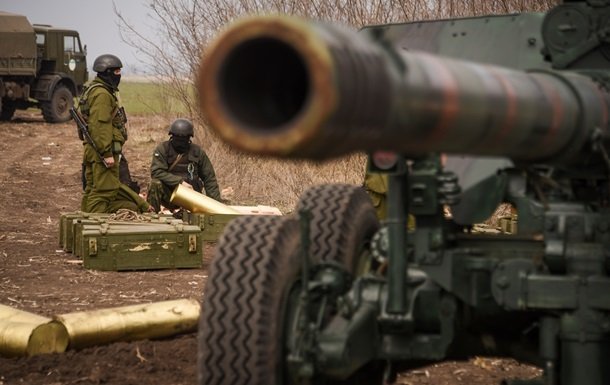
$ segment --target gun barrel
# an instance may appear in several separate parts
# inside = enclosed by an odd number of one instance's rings
[[[593,138],[601,139],[607,149],[609,95],[589,77],[571,72],[543,71],[521,71],[458,60],[420,52],[408,52],[375,39],[372,35],[286,16],[264,16],[241,20],[222,34],[207,51],[199,72],[198,86],[202,110],[212,126],[227,142],[245,151],[283,157],[324,159],[355,151],[391,150],[411,157],[432,152],[506,156],[518,161],[572,163],[584,152],[590,153]]]

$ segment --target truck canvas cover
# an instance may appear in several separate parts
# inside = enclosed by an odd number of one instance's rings
[[[36,75],[36,36],[33,28],[25,16],[18,15],[0,11],[0,74],[5,75]]]

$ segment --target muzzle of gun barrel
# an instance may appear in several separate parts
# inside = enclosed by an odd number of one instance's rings
[[[518,161],[535,162],[573,163],[591,149],[591,141],[597,131],[607,147],[609,95],[589,78],[576,73],[551,71],[527,72],[458,60],[420,52],[407,52],[375,40],[372,36],[338,27],[285,16],[265,16],[241,20],[222,34],[208,50],[199,72],[198,84],[201,107],[212,126],[227,142],[245,151],[282,157],[324,159],[355,151],[389,150],[412,156],[435,152],[506,156]]]

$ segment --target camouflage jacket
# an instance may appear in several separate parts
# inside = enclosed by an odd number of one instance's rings
[[[151,177],[159,180],[168,187],[172,188],[184,181],[196,187],[192,179],[201,180],[207,196],[216,200],[220,201],[220,193],[213,166],[207,155],[198,145],[191,143],[188,152],[175,162],[179,155],[168,140],[157,146],[153,154],[151,165]],[[176,162],[176,164],[170,172],[171,166]]]
[[[121,152],[121,148],[125,141],[124,128],[115,118],[119,106],[116,91],[100,79],[96,77],[88,86],[83,95],[79,104],[80,113],[87,119],[90,134],[98,149],[103,157],[108,157]],[[97,161],[94,155],[92,161]],[[86,147],[91,147],[86,142]]]

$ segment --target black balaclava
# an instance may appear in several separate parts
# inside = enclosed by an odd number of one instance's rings
[[[100,72],[97,76],[110,86],[115,89],[117,89],[120,82],[121,77],[120,73],[119,75],[115,75],[114,73],[114,69],[109,69],[104,72]]]
[[[190,144],[191,141],[190,136],[182,136],[172,135],[170,141],[174,149],[179,153],[185,153],[188,151]]]

